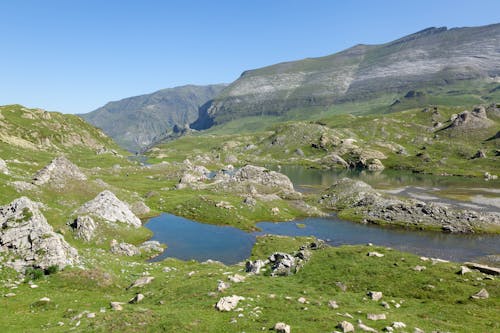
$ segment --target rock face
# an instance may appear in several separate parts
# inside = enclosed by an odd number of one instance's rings
[[[74,229],[75,233],[75,237],[82,239],[88,242],[94,237],[94,233],[97,226],[94,220],[90,216],[86,215],[84,216],[78,216],[70,226]]]
[[[62,235],[55,233],[43,215],[40,211],[41,204],[32,201],[24,196],[13,201],[8,205],[0,207],[0,249],[12,252],[12,254],[21,259],[14,262],[8,262],[7,265],[11,265],[16,269],[21,271],[26,267],[34,266],[44,269],[54,265],[62,268],[68,265],[72,265],[78,262],[78,252],[65,241]]]
[[[65,157],[61,156],[54,159],[46,166],[35,174],[33,178],[33,183],[36,185],[42,185],[48,183],[56,185],[64,184],[65,181],[70,180],[78,180],[82,181],[88,178],[83,174],[79,168]]]
[[[120,222],[137,228],[141,226],[141,222],[139,218],[133,214],[128,205],[120,200],[109,190],[105,190],[99,194],[92,200],[86,203],[75,212],[76,215],[83,215],[87,214],[110,223]]]
[[[479,230],[500,227],[500,215],[493,213],[484,213],[472,210],[456,209],[440,203],[426,203],[422,201],[411,199],[403,199],[387,196],[383,196],[364,182],[343,178],[334,183],[322,196],[319,201],[325,208],[340,210],[348,208],[354,209],[357,215],[362,217],[362,222],[375,223],[386,223],[417,227],[426,226],[432,228],[441,228],[443,232],[464,233],[469,233]]]
[[[196,129],[203,129],[235,119],[265,114],[273,116],[280,116],[294,109],[328,105],[379,96],[384,93],[405,92],[423,87],[447,85],[458,81],[479,80],[487,82],[500,74],[500,57],[497,46],[500,42],[500,23],[487,26],[449,29],[432,27],[381,45],[358,45],[329,56],[282,63],[244,72],[239,79],[233,82],[215,98],[199,110],[199,117],[191,126]],[[414,93],[412,97],[419,98],[418,93]]]
[[[156,137],[175,127],[177,131],[196,119],[199,107],[217,95],[226,85],[216,85],[198,86],[190,85],[162,90],[149,94],[126,98],[119,101],[111,102],[92,112],[80,115],[90,123],[100,128],[123,147],[130,150],[137,151],[153,142]]]

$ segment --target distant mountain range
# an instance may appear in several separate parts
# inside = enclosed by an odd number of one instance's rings
[[[109,103],[89,113],[79,115],[90,123],[100,128],[124,148],[133,151],[137,151],[153,142],[154,138],[163,134],[167,131],[171,131],[174,126],[183,127],[194,121],[197,117],[199,107],[216,96],[226,86],[223,84],[201,86],[190,85],[160,90],[154,93],[131,97]]]
[[[204,129],[242,117],[266,115],[282,115],[294,109],[306,109],[312,107],[321,107],[353,101],[369,100],[388,93],[404,93],[413,89],[428,89],[434,87],[450,86],[468,81],[491,83],[500,83],[500,24],[467,28],[429,28],[385,44],[377,45],[359,45],[329,56],[282,63],[258,69],[247,71],[220,93],[216,98],[201,109],[199,117],[191,126],[196,129]],[[459,91],[463,95],[468,91]],[[475,89],[475,84],[468,89]]]
[[[382,45],[359,45],[329,56],[282,63],[244,72],[241,77],[229,85],[187,86],[161,90],[152,94],[133,97],[109,103],[91,113],[80,115],[92,124],[100,128],[125,148],[137,151],[167,136],[174,127],[185,128],[188,123],[192,129],[201,130],[236,120],[241,122],[237,130],[248,127],[244,117],[275,116],[281,120],[312,119],[312,113],[319,108],[324,110],[359,102],[365,103],[365,113],[398,111],[407,108],[432,104],[449,105],[471,105],[496,101],[500,95],[500,23],[478,27],[454,28],[429,28]],[[358,105],[346,112],[360,112]],[[252,126],[258,127],[269,122],[265,120]],[[376,107],[380,100],[384,101],[381,109]]]

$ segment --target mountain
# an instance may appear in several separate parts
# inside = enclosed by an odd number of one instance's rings
[[[183,127],[196,119],[199,107],[216,96],[226,85],[221,84],[202,86],[190,85],[160,90],[153,93],[128,98],[108,103],[104,106],[86,114],[79,115],[92,124],[100,128],[124,148],[131,150],[137,150],[150,144],[154,138],[175,126]]]
[[[456,86],[462,89],[464,82],[472,83],[458,94],[464,96],[479,85],[498,85],[500,81],[500,23],[486,26],[447,29],[446,27],[426,29],[385,44],[377,45],[359,45],[329,56],[282,63],[244,72],[241,77],[227,87],[213,100],[200,109],[199,118],[190,126],[195,129],[205,129],[211,126],[250,116],[281,116],[292,111],[318,107],[322,108],[349,102],[365,101],[378,98],[387,94],[403,94],[411,90],[424,89],[421,95],[444,94],[446,98],[456,90],[451,88]],[[449,91],[442,91],[442,87],[450,87]]]

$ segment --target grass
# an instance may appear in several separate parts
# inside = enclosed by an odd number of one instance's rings
[[[459,332],[494,332],[500,330],[499,324],[495,319],[499,310],[500,288],[498,280],[485,280],[485,275],[475,272],[462,276],[455,274],[459,267],[454,263],[433,265],[422,261],[416,256],[380,247],[356,246],[340,246],[313,251],[313,257],[298,274],[288,277],[250,276],[242,283],[233,283],[226,292],[212,295],[218,280],[227,280],[227,272],[243,274],[239,265],[225,267],[215,264],[206,265],[191,261],[185,262],[169,259],[159,263],[145,263],[123,260],[117,261],[108,255],[94,253],[90,254],[92,266],[86,270],[70,269],[36,280],[40,288],[32,289],[26,284],[21,284],[15,291],[16,297],[0,299],[0,305],[9,316],[0,316],[0,326],[11,332],[32,332],[47,328],[54,332],[70,330],[104,332],[113,331],[134,332],[138,331],[155,332],[189,331],[208,332],[260,331],[272,328],[276,322],[284,321],[291,326],[293,331],[304,332],[332,331],[341,320],[355,321],[360,318],[366,324],[379,330],[395,321],[403,321],[409,328],[418,327],[426,331],[436,330]],[[275,251],[293,251],[311,239],[270,236],[259,238],[252,253],[252,258],[264,258]],[[220,297],[233,294],[246,297],[239,305],[244,311],[223,313],[215,310],[214,305]],[[138,291],[147,296],[141,304],[125,304],[122,312],[109,310],[109,301],[129,301]],[[136,290],[125,290],[127,286],[145,271],[156,278],[151,284]],[[371,290],[382,291],[391,308],[386,310],[377,302],[366,299],[366,293]],[[481,289],[486,287],[491,297],[485,300],[472,300],[468,297]],[[366,319],[366,313],[386,313],[388,320],[372,322]],[[386,255],[381,258],[367,257],[367,251],[377,251]],[[330,299],[335,299],[341,308],[334,310],[327,306]],[[96,318],[77,317],[85,311],[96,312]],[[49,305],[36,305],[39,299],[48,296],[51,300]],[[427,269],[421,272],[413,271],[415,265],[424,265]],[[337,281],[348,287],[345,293],[338,288]],[[177,269],[168,273],[162,271],[166,265]],[[337,313],[347,313],[353,315],[354,319],[345,318]],[[304,296],[308,303],[303,305],[296,300]],[[23,315],[24,321],[15,320]],[[3,286],[1,293],[9,291]]]

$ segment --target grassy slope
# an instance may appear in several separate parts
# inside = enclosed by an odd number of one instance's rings
[[[379,330],[395,321],[405,322],[411,332],[415,326],[427,331],[434,330],[460,332],[496,332],[500,330],[496,315],[500,309],[500,285],[498,280],[485,280],[483,274],[477,273],[461,276],[455,274],[459,267],[455,264],[429,264],[412,255],[383,248],[360,246],[343,246],[315,251],[312,258],[298,274],[289,277],[249,276],[244,283],[234,284],[223,294],[210,295],[216,288],[218,280],[227,280],[227,272],[243,274],[241,266],[202,265],[194,262],[183,262],[170,259],[160,263],[133,263],[127,260],[115,260],[107,255],[92,255],[92,268],[84,272],[72,269],[35,281],[40,287],[32,290],[26,283],[13,290],[17,295],[11,298],[1,297],[0,304],[8,316],[0,316],[0,326],[11,332],[34,332],[45,328],[55,332],[67,331],[79,324],[74,330],[78,332],[140,331],[153,332],[195,331],[200,332],[268,331],[277,322],[284,321],[292,326],[292,331],[301,332],[332,331],[338,322],[345,320],[353,322],[360,318],[366,324]],[[253,252],[254,258],[261,258],[276,250],[293,251],[306,240],[271,236],[260,239]],[[243,296],[247,299],[240,302],[243,317],[238,317],[239,312],[220,313],[213,308],[219,297],[233,294]],[[109,310],[109,301],[129,301],[137,292],[143,293],[147,298],[138,305],[125,304],[122,313]],[[144,288],[125,290],[127,286],[145,271],[156,279]],[[378,302],[367,300],[366,292],[372,290],[383,291],[383,299],[391,304],[391,309],[384,309]],[[468,297],[482,288],[486,288],[491,296],[486,300],[472,300]],[[366,313],[385,313],[388,320],[372,321],[366,319]],[[95,318],[71,319],[85,311],[97,313]],[[386,254],[383,258],[366,257],[366,253],[373,250]],[[327,306],[330,299],[336,300],[340,306],[336,311]],[[49,305],[41,305],[36,301],[42,297],[51,297]],[[428,269],[416,273],[412,267],[423,264]],[[336,285],[336,281],[347,285],[347,292],[342,292]],[[166,274],[162,270],[166,265],[178,269]],[[304,296],[309,303],[301,304],[296,300]],[[346,312],[355,317],[351,319],[341,316]],[[1,294],[12,291],[1,286]],[[400,304],[400,309],[393,306],[392,300]],[[5,276],[9,272],[5,269],[1,274]],[[231,323],[232,318],[236,318],[237,323]],[[57,326],[60,321],[65,326]]]

